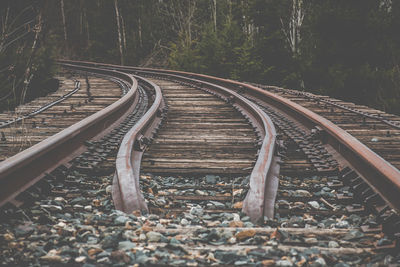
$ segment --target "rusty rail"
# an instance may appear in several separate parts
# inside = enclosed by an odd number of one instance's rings
[[[45,140],[0,163],[0,206],[14,199],[19,194],[41,179],[45,174],[50,172],[60,165],[68,162],[74,156],[78,155],[84,148],[84,141],[103,134],[113,125],[123,120],[125,117],[134,106],[137,101],[137,81],[132,75],[120,72],[90,67],[78,66],[70,64],[62,64],[67,67],[82,71],[93,72],[115,77],[129,84],[131,89],[127,94],[117,101],[104,109],[90,116]]]
[[[140,170],[140,164],[144,149],[147,143],[161,123],[164,105],[161,89],[153,83],[145,79],[139,77],[135,77],[155,89],[155,99],[151,107],[132,129],[125,135],[119,149],[116,162],[116,170],[113,181],[112,194],[115,207],[120,210],[130,213],[135,210],[148,211],[148,208],[145,202],[139,186]]]

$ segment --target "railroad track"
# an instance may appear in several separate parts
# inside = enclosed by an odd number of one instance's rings
[[[12,113],[8,113],[0,114],[1,121],[0,126],[1,135],[0,148],[1,154],[0,161],[4,160],[38,143],[111,104],[125,94],[127,89],[116,81],[108,80],[103,77],[86,74],[66,74],[60,78],[61,82],[60,89],[56,92],[48,96],[37,99],[25,105],[21,105]],[[64,76],[72,76],[67,78]]]
[[[114,263],[152,265],[276,265],[280,266],[305,265],[334,265],[339,263],[360,264],[374,263],[383,265],[399,263],[398,242],[399,218],[398,211],[399,174],[398,170],[348,136],[316,115],[265,91],[244,84],[206,76],[180,72],[122,67],[102,64],[63,61],[70,68],[95,72],[128,80],[133,90],[135,77],[139,82],[133,108],[120,125],[94,141],[85,141],[87,151],[48,174],[38,183],[18,196],[36,203],[32,205],[24,204],[19,208],[9,205],[2,207],[3,218],[7,218],[1,229],[3,254],[2,263],[84,264],[108,265]],[[378,182],[373,179],[373,174],[382,178]],[[51,245],[43,246],[42,237]],[[136,75],[128,78],[125,73]]]

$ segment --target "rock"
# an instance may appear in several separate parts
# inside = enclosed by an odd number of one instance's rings
[[[8,242],[15,240],[15,238],[13,234],[11,233],[7,233],[3,235],[4,240]]]
[[[248,238],[253,237],[256,233],[257,232],[253,229],[247,229],[249,230],[245,230],[241,231],[235,235],[235,236],[238,241],[242,241]]]
[[[126,222],[130,220],[129,217],[123,216],[119,216],[114,219],[114,224],[117,225],[125,225]]]
[[[62,262],[62,257],[58,255],[43,255],[45,256],[41,256],[40,259],[47,262],[58,263]]]
[[[236,266],[248,265],[250,263],[246,261],[235,261],[234,264]]]
[[[86,261],[86,257],[84,256],[80,256],[76,258],[75,257],[75,262],[80,263],[82,263]]]
[[[115,248],[118,244],[118,239],[119,239],[118,235],[107,235],[101,242],[101,244],[104,249],[111,248]]]
[[[295,190],[293,194],[294,197],[312,197],[312,195],[309,191],[305,190],[302,190],[298,189],[300,190]]]
[[[240,196],[242,194],[243,190],[244,189],[233,189],[233,196],[235,197],[236,196]]]
[[[227,242],[229,244],[235,244],[236,242],[236,238],[235,237],[231,237]]]
[[[84,210],[87,211],[92,211],[92,206],[90,205],[88,205],[84,207]]]
[[[320,207],[319,203],[316,201],[311,201],[307,202],[311,207],[315,209],[319,209]]]
[[[244,225],[244,227],[250,228],[255,226],[254,225],[252,222],[245,222]]]
[[[329,241],[328,246],[330,248],[338,248],[339,246],[338,242],[334,241]]]
[[[219,209],[223,209],[225,208],[225,204],[222,203],[217,201],[209,201],[212,205]]]
[[[189,221],[187,219],[183,218],[180,222],[181,225],[185,226],[189,224]]]
[[[17,226],[15,230],[15,236],[18,237],[23,237],[31,235],[34,231],[35,229],[32,225],[32,223],[28,222],[22,225]]]
[[[112,185],[108,185],[106,188],[106,192],[107,194],[111,194],[112,192]]]
[[[197,195],[204,196],[208,196],[208,193],[200,190],[195,190],[195,194]]]
[[[241,221],[232,221],[229,223],[229,227],[237,227],[235,228],[239,227],[243,227],[243,222]]]
[[[335,225],[336,228],[349,228],[350,226],[349,222],[345,220],[344,220],[337,222]]]
[[[172,238],[171,238],[169,242],[170,244],[179,245],[182,243],[174,237]]]
[[[313,244],[318,243],[318,239],[313,237],[308,237],[310,238],[304,238],[304,242],[308,244]]]
[[[118,243],[118,250],[124,250],[122,251],[130,250],[136,247],[135,243],[134,243],[130,241],[122,241]]]
[[[217,179],[218,177],[214,175],[206,175],[205,178],[205,182],[209,184],[215,184],[217,183]]]
[[[268,260],[263,260],[261,263],[263,267],[275,266],[275,262],[274,260],[266,259]]]
[[[104,257],[97,259],[97,263],[102,264],[110,264],[111,262],[111,260],[107,257]]]
[[[144,232],[149,232],[153,230],[152,227],[151,227],[147,225],[143,225],[141,229],[143,233]]]
[[[313,262],[319,266],[327,266],[326,262],[325,261],[322,257],[319,257]]]
[[[148,216],[148,220],[158,220],[159,218],[159,216],[155,214],[151,214]]]
[[[77,210],[82,210],[84,206],[83,206],[79,204],[75,204],[74,206],[73,204],[73,208]]]
[[[131,259],[130,258],[124,251],[118,250],[116,251],[111,252],[111,258],[116,261],[120,262],[129,263]]]
[[[149,242],[159,242],[162,236],[162,234],[157,232],[151,231],[146,234],[146,236]]]
[[[221,223],[220,221],[211,221],[213,222],[209,222],[207,223],[207,227],[215,227]]]
[[[98,248],[92,248],[90,249],[89,249],[87,253],[88,253],[89,257],[91,257],[103,251],[102,249]]]
[[[232,236],[233,238],[233,235],[231,231],[227,230],[222,230],[219,235],[221,238],[226,238],[224,239],[229,240]]]
[[[60,202],[65,204],[68,202],[62,197],[55,197],[54,200],[58,202]]]
[[[197,216],[202,216],[204,211],[203,212],[203,208],[200,207],[202,206],[197,205],[199,206],[193,207],[190,209],[190,214]]]
[[[240,215],[237,213],[233,213],[232,216],[233,216],[232,219],[234,221],[240,221]]]
[[[279,260],[275,262],[276,266],[286,267],[290,267],[294,265],[289,261],[287,260]]]
[[[243,205],[243,202],[241,201],[239,202],[234,203],[233,208],[238,209],[242,209]]]

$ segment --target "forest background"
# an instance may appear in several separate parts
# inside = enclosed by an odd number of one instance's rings
[[[52,78],[57,70],[53,59],[63,58],[95,61],[129,65],[160,67],[203,73],[228,78],[313,92],[375,107],[390,113],[400,114],[400,1],[383,0],[183,0],[0,0],[0,110],[12,109],[17,105],[56,89],[57,81]]]

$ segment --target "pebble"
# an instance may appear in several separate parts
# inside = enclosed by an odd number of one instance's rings
[[[329,241],[328,246],[330,248],[338,248],[339,246],[338,242],[334,241]]]
[[[249,230],[245,230],[241,231],[235,235],[236,239],[239,241],[241,241],[254,236],[256,233],[257,232],[253,229],[247,229]]]
[[[126,225],[124,224],[130,220],[129,217],[123,216],[119,216],[115,218],[114,223],[116,225]]]
[[[136,247],[135,243],[134,243],[130,241],[122,241],[118,243],[118,250],[122,250],[127,251],[125,250],[130,250]]]
[[[106,188],[106,192],[107,194],[111,194],[112,192],[112,185],[108,185]]]
[[[159,242],[161,240],[162,234],[157,232],[151,231],[146,234],[146,236],[149,242]]]
[[[90,205],[88,205],[84,207],[84,210],[87,211],[92,211],[92,206]]]
[[[316,201],[311,201],[307,202],[311,207],[315,209],[319,209],[320,208],[320,204]]]
[[[185,226],[189,224],[189,221],[187,219],[183,218],[180,222],[181,225]]]
[[[289,267],[293,266],[292,262],[291,262],[288,260],[280,260],[276,261],[275,265],[277,266],[284,267]]]
[[[203,214],[203,208],[200,207],[202,206],[197,205],[199,206],[193,207],[190,209],[190,214],[197,216],[202,216]]]
[[[309,191],[305,190],[301,190],[301,189],[299,190],[295,190],[293,194],[294,197],[303,197],[305,198],[312,197],[312,195]]]
[[[82,263],[86,261],[86,257],[84,256],[80,256],[76,258],[75,257],[75,262],[80,263]]]
[[[211,184],[216,184],[217,182],[217,176],[213,175],[206,175],[205,178],[206,183]]]
[[[319,257],[313,262],[319,265],[317,266],[326,266],[327,265],[325,260],[323,258]]]

